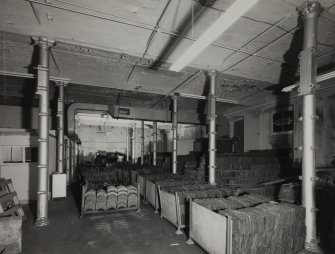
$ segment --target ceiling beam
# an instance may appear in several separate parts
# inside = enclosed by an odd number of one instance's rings
[[[127,78],[126,82],[128,82],[133,72],[137,65],[138,61],[143,60],[148,51],[154,40],[158,30],[162,24],[163,22],[163,18],[170,5],[171,1],[172,0],[168,0],[168,1],[163,10],[156,23],[156,25],[154,29],[152,31],[147,41],[145,50],[144,51],[140,59],[137,60],[133,66]]]

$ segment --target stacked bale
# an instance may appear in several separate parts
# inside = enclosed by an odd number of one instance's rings
[[[97,191],[96,208],[96,210],[106,210],[106,206],[107,194],[105,190],[104,189],[100,189],[98,190]]]
[[[117,209],[117,189],[116,187],[111,185],[107,187],[107,195],[106,208],[107,210],[112,209]]]
[[[96,190],[94,189],[90,189],[85,193],[84,202],[84,210],[96,210]]]
[[[138,192],[137,188],[131,185],[129,185],[128,187],[127,185],[128,197],[128,201],[127,206],[128,208],[135,207],[137,206],[138,200],[138,195],[137,190]]]
[[[117,209],[123,208],[127,208],[127,206],[128,192],[127,187],[126,187],[122,185],[121,185],[117,187]]]

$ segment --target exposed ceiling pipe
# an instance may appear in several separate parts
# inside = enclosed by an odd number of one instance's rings
[[[108,111],[108,105],[97,104],[77,103],[73,103],[68,107],[67,112],[67,136],[72,139],[77,140],[78,138],[77,134],[75,132],[75,121],[76,121],[75,117],[76,113],[82,112],[87,113],[97,113],[99,112],[104,113],[102,112],[107,113]]]

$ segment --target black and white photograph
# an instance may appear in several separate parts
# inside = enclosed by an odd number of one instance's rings
[[[335,254],[335,0],[0,0],[0,254]]]

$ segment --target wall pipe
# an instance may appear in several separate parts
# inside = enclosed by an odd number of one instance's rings
[[[318,1],[305,1],[299,9],[304,19],[304,35],[303,50],[300,57],[300,82],[299,95],[303,97],[303,117],[302,121],[303,127],[302,180],[302,185],[303,205],[306,210],[305,223],[306,227],[305,246],[305,250],[301,253],[323,253],[318,244],[316,229],[316,212],[317,210],[315,206],[315,181],[317,180],[315,172],[315,122],[317,118],[315,111],[315,99],[316,77],[316,57],[317,45],[316,41],[317,37],[318,19],[321,7]]]
[[[157,133],[158,135],[157,130],[157,122],[153,122],[153,166],[156,166],[157,164]]]
[[[142,119],[141,124],[141,164],[144,165],[144,144],[145,140],[144,133],[144,122]]]
[[[48,180],[49,176],[48,171],[48,163],[49,129],[49,49],[55,42],[44,37],[40,37],[35,40],[37,45],[39,46],[39,64],[37,68],[38,72],[37,85],[37,92],[36,92],[39,96],[39,112],[38,116],[39,128],[38,151],[38,180],[37,203],[37,218],[35,222],[35,226],[45,226],[49,224],[48,217]]]
[[[208,114],[207,118],[209,122],[209,132],[208,130],[209,141],[209,184],[214,185],[216,184],[215,177],[215,171],[216,165],[215,167],[216,160],[215,162],[216,152],[216,103],[215,90],[216,72],[212,71],[208,74],[210,74],[210,89],[208,97]]]
[[[178,137],[178,98],[175,94],[172,98],[173,98],[173,103],[172,122],[173,142],[172,159],[172,173],[175,174],[177,173],[177,153],[178,145],[177,147]]]

